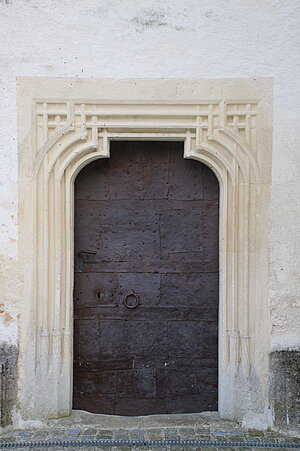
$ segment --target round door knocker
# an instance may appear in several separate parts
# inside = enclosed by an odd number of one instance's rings
[[[138,295],[134,292],[132,291],[126,295],[123,302],[126,307],[130,309],[133,309],[137,307],[140,303],[140,299]]]

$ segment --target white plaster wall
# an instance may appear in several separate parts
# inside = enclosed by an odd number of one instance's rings
[[[272,348],[299,347],[300,301],[300,134],[296,127],[299,120],[299,46],[300,4],[298,0],[155,0],[0,0],[0,232],[1,254],[0,285],[0,314],[3,326],[0,330],[0,341],[17,342],[17,318],[22,297],[22,286],[19,279],[17,235],[17,121],[15,93],[17,76],[120,78],[179,78],[274,77],[275,83],[272,208],[271,212],[270,303],[273,325]]]

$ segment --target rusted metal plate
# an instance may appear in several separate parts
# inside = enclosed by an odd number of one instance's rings
[[[168,273],[161,275],[161,304],[179,307],[190,307],[205,306],[209,308],[216,306],[218,299],[218,279],[217,275],[213,273],[205,274],[192,273],[184,274],[172,274]]]
[[[196,412],[217,409],[218,349],[218,231],[219,187],[215,176],[207,167],[193,160],[183,160],[183,144],[174,142],[116,142],[112,144],[110,160],[98,160],[85,167],[76,179],[75,190],[75,275],[74,300],[74,408],[99,413],[126,415],[142,415],[160,413]]]

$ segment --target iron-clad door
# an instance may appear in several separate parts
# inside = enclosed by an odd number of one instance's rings
[[[74,307],[74,408],[99,413],[126,415],[141,415],[159,413],[197,412],[217,409],[218,309],[218,220],[219,186],[216,178],[210,169],[199,162],[183,159],[183,144],[175,142],[112,142],[111,147],[111,158],[93,162],[83,169],[77,178],[75,186],[75,272]]]

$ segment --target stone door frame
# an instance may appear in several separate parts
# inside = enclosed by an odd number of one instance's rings
[[[219,411],[222,418],[244,421],[248,424],[269,423],[268,398],[268,359],[270,328],[268,304],[268,216],[271,175],[272,99],[272,79],[158,80],[18,78],[19,163],[19,234],[21,268],[24,281],[19,368],[19,404],[23,418],[55,418],[69,415],[72,409],[73,255],[74,180],[81,169],[96,158],[109,158],[110,140],[178,140],[184,142],[184,158],[192,158],[209,166],[217,176],[220,186],[220,233],[219,396]]]

